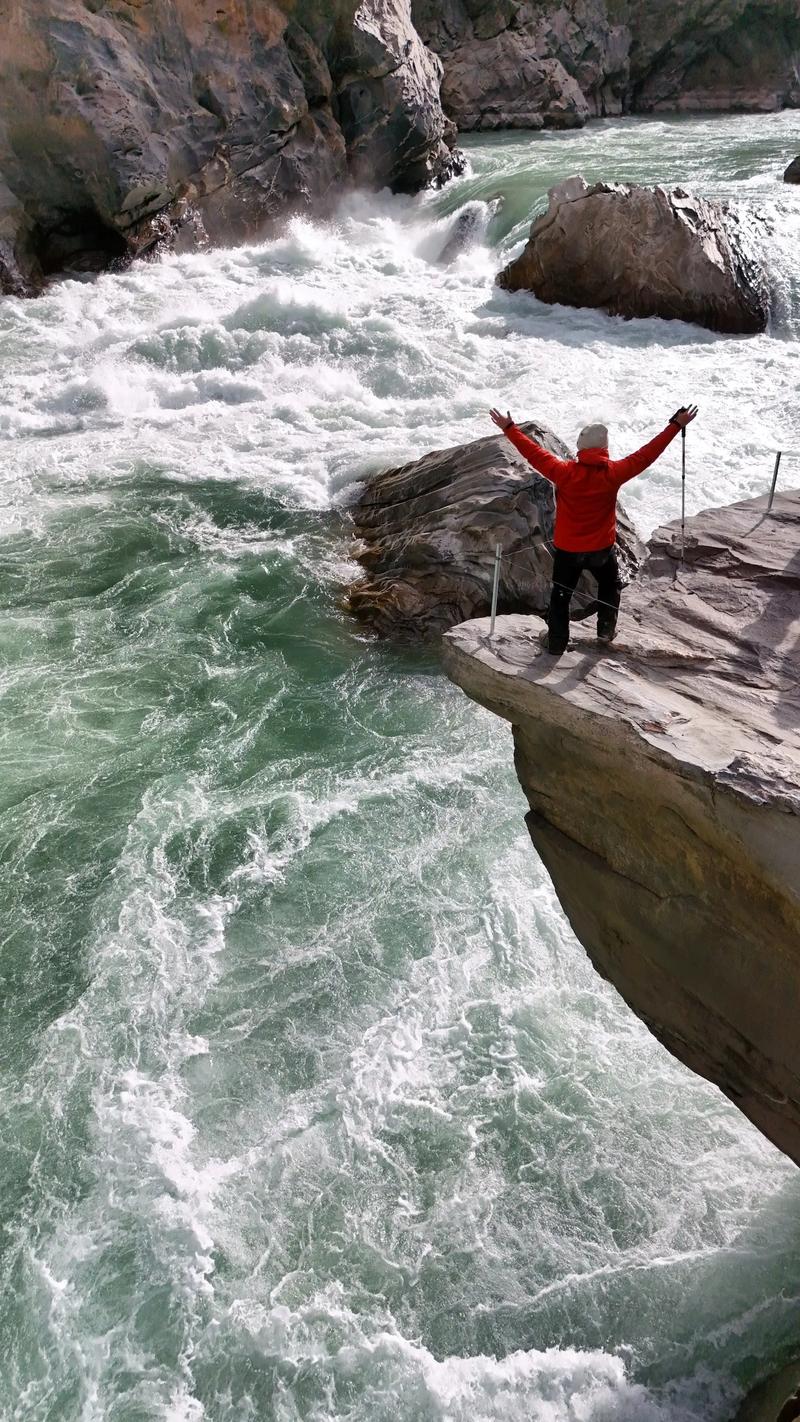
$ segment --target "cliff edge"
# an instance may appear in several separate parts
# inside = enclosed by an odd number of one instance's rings
[[[765,498],[705,512],[687,522],[685,562],[680,561],[680,526],[673,524],[655,534],[641,573],[625,594],[617,642],[601,651],[589,623],[575,624],[569,651],[556,661],[540,646],[541,621],[519,616],[502,617],[490,642],[488,620],[463,623],[444,637],[446,670],[468,695],[512,723],[518,776],[529,802],[528,828],[572,925],[595,965],[674,1055],[720,1087],[775,1144],[800,1164],[800,1062],[796,1047],[800,1002],[800,490],[777,497],[769,514]]]

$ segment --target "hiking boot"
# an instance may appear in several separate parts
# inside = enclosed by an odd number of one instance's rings
[[[617,626],[617,617],[613,614],[609,613],[605,615],[601,614],[598,616],[597,631],[597,639],[602,642],[607,643],[611,643],[615,639]]]
[[[545,651],[554,656],[561,656],[566,652],[569,642],[555,637],[545,628],[539,636],[540,643]]]

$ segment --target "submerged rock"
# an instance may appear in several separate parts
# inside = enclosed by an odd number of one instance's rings
[[[800,491],[777,496],[770,516],[763,498],[704,513],[687,521],[686,561],[681,565],[678,524],[656,533],[646,562],[624,597],[617,642],[604,651],[578,626],[566,655],[554,660],[542,650],[528,619],[502,618],[490,644],[485,619],[455,628],[445,638],[445,669],[470,696],[512,723],[517,771],[530,806],[527,825],[572,925],[595,965],[674,1055],[721,1088],[773,1142],[800,1164],[800,1067],[797,1050],[798,985],[800,978],[800,506]]]
[[[475,246],[485,238],[490,221],[501,208],[501,198],[488,201],[474,200],[467,203],[457,212],[445,244],[438,258],[439,263],[445,265],[455,260],[463,252]]]
[[[438,99],[442,63],[424,47],[410,20],[410,0],[338,0],[333,6],[318,0],[263,0],[222,7],[213,0],[178,6],[163,0],[135,4],[122,0],[31,0],[11,7],[0,37],[0,291],[35,292],[52,274],[102,270],[165,243],[184,247],[257,237],[273,217],[294,207],[323,207],[349,181],[410,191],[448,176],[456,162],[451,150],[455,132]]]
[[[573,177],[550,190],[548,211],[535,220],[524,252],[497,276],[499,285],[509,290],[529,289],[543,302],[599,308],[612,315],[686,320],[725,333],[756,333],[767,328],[770,298],[765,277],[735,214],[720,204],[691,196],[683,190],[596,183],[590,186],[580,177]]]
[[[548,544],[552,537],[555,504],[553,485],[536,474],[501,434],[439,451],[370,479],[351,512],[359,545],[355,556],[369,575],[349,588],[346,603],[353,614],[383,635],[408,638],[432,637],[462,621],[490,610],[496,543],[501,543],[502,555],[499,609],[543,614],[549,599],[552,559]],[[637,565],[643,549],[626,515],[620,510],[618,535],[623,573],[630,578]],[[529,422],[520,427],[562,459],[571,456],[563,442],[544,426]],[[595,581],[586,575],[579,585],[577,607],[596,594]]]
[[[800,155],[791,162],[785,171],[784,176],[784,181],[788,183],[800,183]]]

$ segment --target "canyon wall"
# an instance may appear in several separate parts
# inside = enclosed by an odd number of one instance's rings
[[[794,0],[648,0],[569,0],[543,4],[533,0],[413,0],[413,19],[424,41],[441,56],[445,67],[442,94],[445,110],[461,130],[515,127],[576,127],[592,116],[684,110],[772,110],[800,104],[800,9]]]
[[[427,50],[411,24],[409,0],[338,0],[333,4],[314,0],[142,0],[4,0],[4,22],[0,32],[0,291],[35,291],[49,275],[71,269],[100,270],[166,241],[177,246],[256,237],[271,219],[297,206],[322,210],[347,181],[411,191],[450,175],[455,131],[442,112],[439,96],[441,62]]]

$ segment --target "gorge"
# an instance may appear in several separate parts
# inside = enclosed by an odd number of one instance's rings
[[[794,0],[658,0],[580,0],[542,5],[519,0],[334,0],[244,0],[222,9],[210,0],[16,0],[7,6],[0,38],[0,292],[34,293],[60,272],[117,269],[135,256],[170,247],[182,250],[255,238],[291,210],[329,211],[345,188],[355,186],[410,192],[447,180],[463,163],[455,148],[457,129],[579,127],[592,115],[688,110],[774,110],[800,104],[800,17]]]
[[[529,841],[507,724],[448,682],[432,649],[377,639],[341,611],[342,586],[355,593],[348,513],[382,472],[423,467],[429,453],[487,441],[487,407],[498,402],[571,443],[584,420],[603,414],[620,454],[643,442],[685,398],[702,406],[689,443],[688,512],[758,499],[769,484],[775,447],[796,448],[799,189],[780,178],[798,145],[797,114],[641,116],[459,139],[468,166],[441,189],[421,185],[450,169],[451,120],[440,105],[407,115],[407,94],[450,61],[373,31],[377,7],[342,5],[335,43],[314,6],[231,5],[229,42],[204,4],[58,0],[60,58],[41,36],[43,5],[15,3],[4,9],[0,52],[21,78],[0,88],[6,160],[0,238],[11,293],[0,304],[2,359],[0,854],[5,933],[0,969],[3,1113],[0,1117],[0,1415],[71,1422],[443,1422],[730,1422],[744,1393],[797,1355],[800,1182],[795,1166],[724,1095],[669,1053],[590,964]],[[764,213],[772,307],[768,328],[743,339],[653,318],[631,322],[498,289],[495,275],[516,256],[550,188],[577,171],[588,180],[675,186]],[[677,516],[681,467],[674,456],[625,492],[628,515],[643,538]],[[699,35],[653,65],[727,64],[714,10],[692,7]],[[759,5],[732,34],[734,58],[758,38]],[[678,5],[653,14],[673,35]],[[475,570],[485,579],[492,552],[479,547]],[[490,22],[469,0],[476,34]]]

